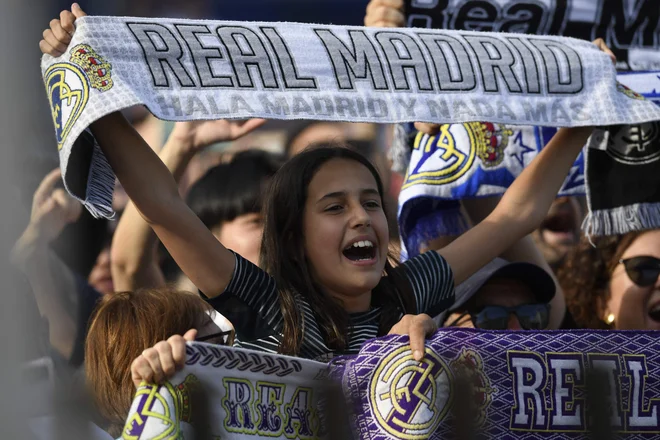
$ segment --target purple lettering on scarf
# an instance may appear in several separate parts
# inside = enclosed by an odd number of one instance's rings
[[[586,389],[589,369],[599,369],[603,374],[606,415],[614,433],[641,434],[640,439],[660,431],[660,341],[657,332],[582,331],[562,332],[555,331],[533,332],[485,331],[470,329],[441,329],[428,341],[424,361],[418,362],[412,358],[407,337],[393,336],[368,341],[357,356],[332,360],[334,377],[341,376],[344,388],[351,399],[360,437],[375,440],[396,438],[417,439],[449,439],[455,420],[451,410],[456,394],[469,400],[474,411],[469,420],[488,438],[527,438],[532,432],[542,433],[544,439],[588,439],[590,426]],[[468,377],[471,389],[456,389],[456,379]]]

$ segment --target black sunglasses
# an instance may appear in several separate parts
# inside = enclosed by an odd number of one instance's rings
[[[508,326],[509,318],[512,313],[515,314],[522,328],[528,330],[541,330],[547,328],[549,321],[549,315],[550,305],[546,303],[540,303],[538,304],[526,304],[513,307],[493,306],[488,306],[484,307],[478,311],[470,311],[464,313],[450,324],[450,326],[458,324],[462,317],[469,315],[475,328],[494,330],[506,330]]]
[[[223,345],[232,346],[234,341],[234,330],[223,331],[214,333],[207,335],[195,338],[195,341],[200,342],[210,342],[219,345]],[[217,342],[221,340],[223,342]]]
[[[660,275],[660,259],[650,256],[639,256],[620,260],[618,262],[624,265],[626,273],[632,282],[641,287],[647,287],[653,285],[657,280]]]

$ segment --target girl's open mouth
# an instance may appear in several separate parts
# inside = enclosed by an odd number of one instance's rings
[[[343,250],[343,255],[348,259],[355,262],[364,262],[374,260],[376,256],[376,248],[373,242],[369,240],[362,240],[354,243]]]
[[[570,211],[563,210],[548,217],[541,226],[541,231],[546,242],[550,242],[552,244],[572,244],[576,241],[575,226],[575,219]]]

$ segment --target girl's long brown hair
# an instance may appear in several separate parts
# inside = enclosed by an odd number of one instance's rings
[[[610,325],[603,321],[610,294],[609,287],[611,276],[622,255],[635,239],[640,236],[642,232],[632,232],[624,235],[608,236],[592,238],[595,248],[586,237],[582,237],[579,244],[568,255],[565,262],[558,272],[558,278],[565,295],[568,309],[579,328],[594,329],[611,329]]]
[[[106,430],[115,438],[120,436],[126,420],[135,391],[131,376],[130,368],[133,361],[146,349],[176,334],[182,335],[190,329],[203,324],[204,313],[211,308],[207,303],[195,294],[164,288],[160,289],[139,290],[135,292],[121,292],[104,296],[97,306],[91,318],[85,346],[85,371],[87,384],[99,413],[107,423]]]
[[[296,302],[296,294],[302,295],[311,306],[328,347],[339,352],[347,348],[350,331],[349,315],[339,301],[324,294],[323,289],[310,276],[311,271],[305,253],[303,243],[303,217],[308,185],[321,166],[332,159],[343,159],[356,161],[366,167],[375,178],[382,200],[383,189],[380,177],[376,169],[365,157],[341,144],[321,144],[305,150],[288,161],[271,180],[264,206],[265,225],[261,250],[261,265],[274,279],[278,287],[283,319],[283,339],[279,352],[291,355],[299,355],[303,338],[301,315]],[[373,291],[372,304],[382,306],[379,334],[385,334],[397,322],[401,313],[415,313],[415,303],[410,286],[403,274],[393,269],[392,263],[386,262],[385,277]]]

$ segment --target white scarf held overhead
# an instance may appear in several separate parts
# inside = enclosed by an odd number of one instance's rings
[[[571,126],[629,124],[660,119],[660,109],[637,94],[616,83],[616,74],[608,56],[586,41],[565,38],[456,31],[370,28],[281,23],[229,22],[102,17],[86,17],[79,20],[69,51],[58,58],[43,56],[42,69],[56,129],[56,134],[67,190],[75,177],[88,176],[84,194],[73,192],[95,216],[110,216],[113,175],[100,150],[96,149],[88,162],[68,170],[74,142],[91,123],[112,112],[143,103],[159,118],[171,120],[234,118],[305,119],[384,123],[423,121],[453,123],[480,121],[530,125]]]

